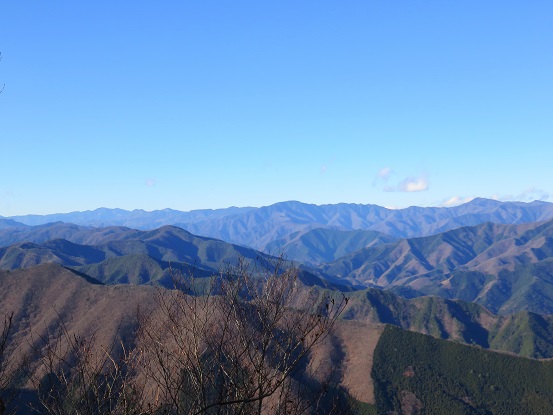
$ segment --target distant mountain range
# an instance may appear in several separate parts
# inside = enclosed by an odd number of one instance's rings
[[[160,227],[165,225],[183,222],[183,223],[200,221],[207,218],[216,218],[236,214],[240,212],[246,212],[255,208],[243,208],[232,207],[223,209],[215,209],[195,210],[186,212],[169,209],[156,210],[150,212],[139,209],[131,211],[120,209],[99,208],[92,211],[39,215],[32,215],[14,216],[9,218],[22,224],[33,226],[59,221],[83,225],[98,227],[104,227],[114,225],[127,226],[139,229],[151,229]]]
[[[513,224],[528,223],[553,219],[553,203],[536,201],[531,203],[515,202],[502,202],[485,199],[475,199],[471,202],[455,207],[444,208],[436,207],[412,207],[395,210],[373,205],[348,204],[316,205],[291,201],[258,208],[232,208],[213,210],[199,210],[184,212],[167,209],[148,212],[141,210],[128,211],[119,209],[109,209],[103,208],[91,211],[62,214],[15,216],[9,219],[28,225],[36,225],[59,221],[94,227],[123,226],[138,229],[154,229],[164,225],[176,225],[194,234],[215,238],[261,250],[274,247],[275,241],[292,239],[293,234],[319,228],[342,230],[367,230],[376,231],[397,238],[407,238],[430,235],[465,226],[472,226],[487,222],[502,224]]]

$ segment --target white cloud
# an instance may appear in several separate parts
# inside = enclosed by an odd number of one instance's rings
[[[426,178],[424,177],[417,178],[409,177],[397,184],[397,190],[404,192],[417,192],[424,191],[428,190],[428,182]]]
[[[424,177],[409,177],[401,181],[395,186],[387,186],[383,188],[383,191],[388,192],[419,192],[428,190],[429,186],[428,180]]]
[[[154,187],[156,184],[156,180],[152,178],[148,178],[150,179],[146,179],[145,184],[148,187]]]
[[[461,205],[469,202],[473,200],[475,198],[473,197],[467,197],[455,196],[442,202],[439,206],[444,207],[451,207]]]

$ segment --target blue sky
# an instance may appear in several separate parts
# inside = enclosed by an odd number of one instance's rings
[[[237,206],[263,206],[288,199],[310,203],[369,203],[392,207],[452,205],[476,196],[509,200],[553,200],[553,23],[553,3],[549,1],[266,1],[23,1],[0,3],[0,84],[6,84],[0,96],[0,215],[65,212],[106,207],[185,210]]]

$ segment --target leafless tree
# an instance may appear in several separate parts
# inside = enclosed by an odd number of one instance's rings
[[[40,336],[33,350],[35,357],[40,354],[37,367],[29,371],[29,375],[38,392],[38,406],[34,409],[40,413],[59,415],[74,414],[81,415],[124,414],[147,414],[153,412],[144,401],[144,385],[138,374],[141,363],[139,354],[133,350],[129,350],[122,341],[116,345],[108,348],[96,343],[94,335],[83,336],[70,333],[61,319],[60,326],[55,334]]]
[[[165,413],[178,414],[294,414],[305,413],[316,406],[320,393],[304,393],[308,387],[304,377],[309,378],[307,361],[314,348],[329,332],[345,306],[347,299],[343,296],[338,298],[320,297],[313,291],[306,290],[299,281],[297,268],[287,267],[283,258],[260,267],[243,260],[212,278],[204,279],[187,276],[180,279],[176,290],[158,290],[159,311],[141,320],[140,341],[147,365],[146,375],[156,389],[152,391],[156,403]]]
[[[58,327],[32,339],[31,363],[25,367],[38,395],[35,412],[54,415],[77,414],[87,415],[212,414],[304,414],[345,413],[337,409],[327,377],[317,375],[317,368],[311,367],[310,358],[316,347],[328,334],[347,303],[347,297],[322,295],[320,291],[307,289],[300,281],[298,270],[288,266],[282,258],[261,266],[242,260],[213,277],[197,278],[192,274],[179,278],[175,290],[158,289],[156,308],[138,313],[137,332],[131,346],[123,341],[111,346],[99,344],[94,334],[80,335],[70,331],[60,317]],[[11,316],[6,327],[11,327]]]

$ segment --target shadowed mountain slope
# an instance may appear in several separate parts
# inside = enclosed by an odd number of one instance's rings
[[[260,254],[253,250],[210,238],[199,237],[177,227],[167,226],[151,231],[141,231],[123,228],[85,229],[66,224],[60,224],[64,235],[74,241],[81,241],[85,243],[96,242],[88,245],[80,244],[64,239],[57,239],[47,240],[40,244],[29,242],[25,242],[0,249],[0,262],[3,268],[10,269],[47,262],[55,262],[65,265],[82,265],[100,262],[109,258],[140,254],[149,256],[156,260],[170,262],[185,263],[198,266],[203,269],[218,270],[226,261],[234,260],[240,256],[252,260]],[[41,240],[60,233],[48,229],[47,233],[39,232],[34,239]]]
[[[142,231],[119,227],[91,229],[61,223],[57,224],[40,226],[34,239],[41,240],[54,235],[62,234],[76,241],[97,242],[93,245],[83,245],[63,239],[54,239],[41,243],[23,242],[0,249],[0,269],[12,270],[47,263],[55,263],[78,270],[105,283],[125,283],[144,284],[157,283],[169,287],[173,286],[174,273],[193,273],[200,277],[223,271],[229,264],[235,265],[240,257],[253,264],[259,261],[274,261],[274,258],[251,249],[210,238],[195,236],[184,230],[173,226],[167,226],[151,231]],[[322,279],[306,269],[302,269],[299,276],[306,284],[326,286],[339,286],[343,288],[349,284]]]

